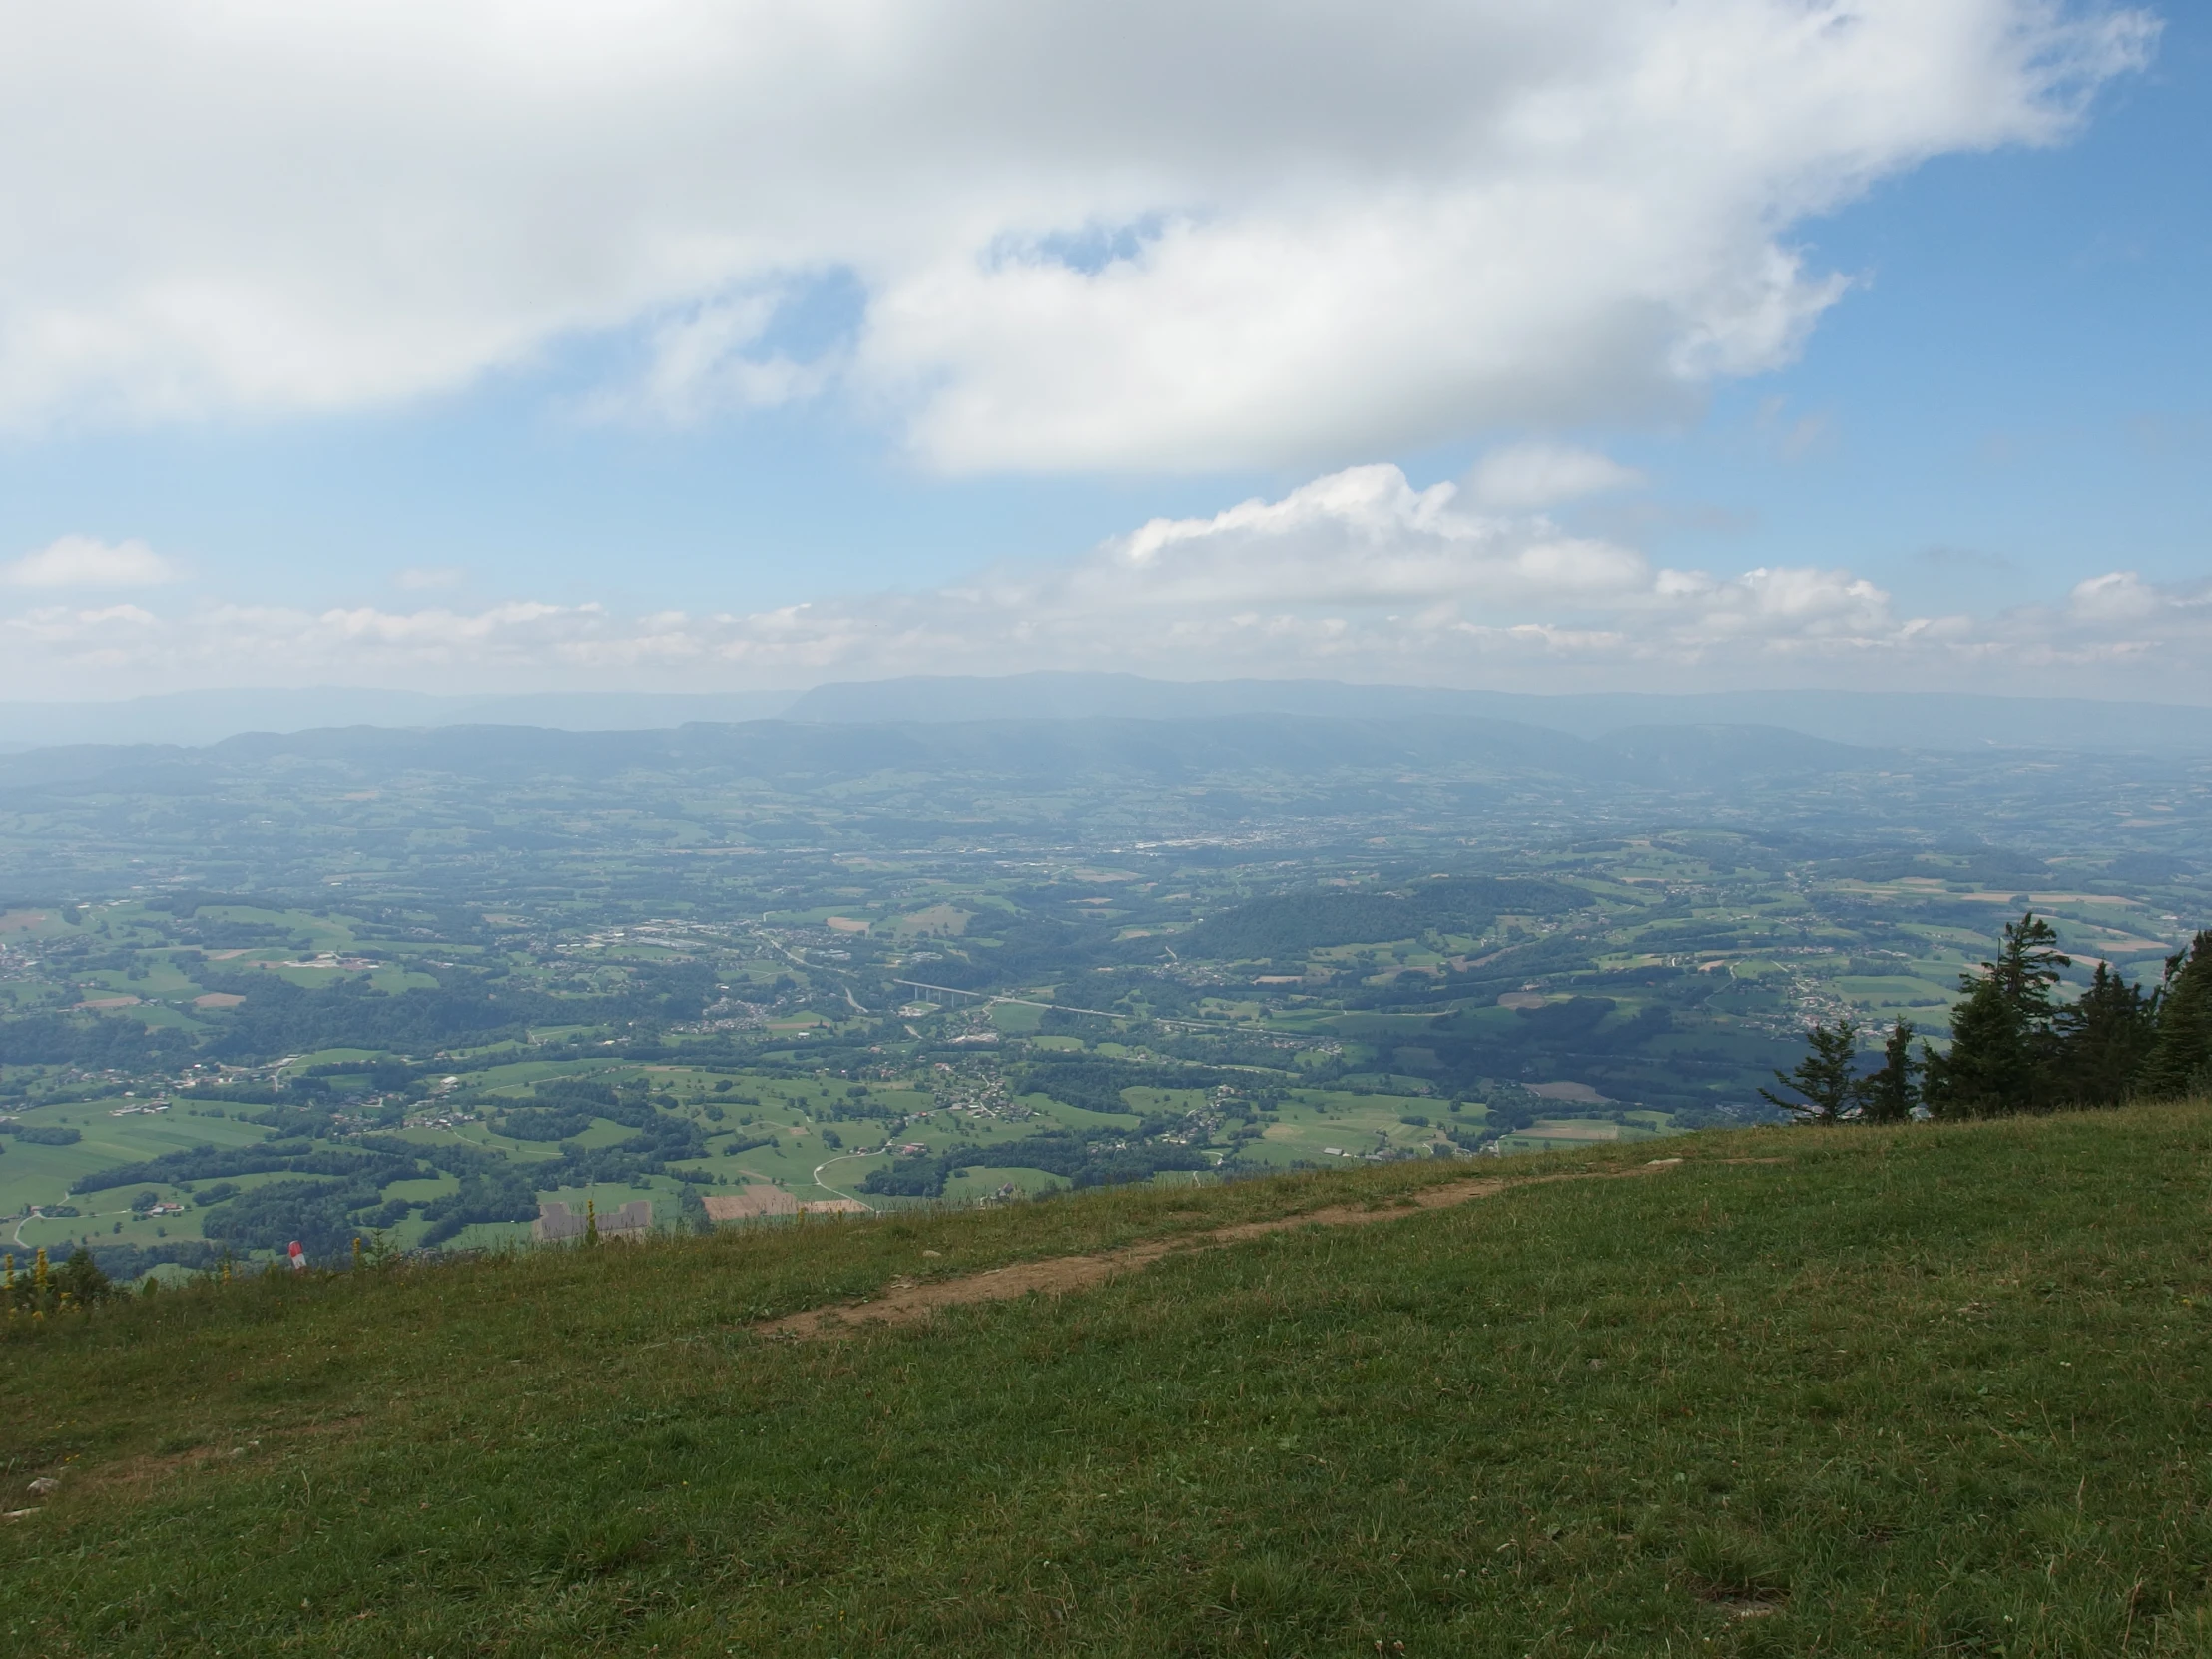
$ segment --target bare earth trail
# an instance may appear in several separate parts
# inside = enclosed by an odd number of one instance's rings
[[[960,1278],[922,1283],[895,1280],[882,1296],[863,1303],[806,1310],[751,1326],[762,1335],[802,1339],[854,1335],[869,1327],[919,1324],[940,1308],[1018,1298],[1033,1293],[1057,1295],[1086,1289],[1181,1252],[1221,1247],[1270,1234],[1310,1227],[1350,1227],[1400,1219],[1418,1212],[1452,1207],[1516,1189],[1564,1181],[1615,1179],[1664,1173],[1683,1161],[1669,1157],[1632,1169],[1516,1178],[1496,1177],[1465,1180],[1434,1187],[1379,1208],[1330,1207],[1272,1219],[1235,1224],[1194,1235],[1140,1243],[1114,1250],[1016,1264]],[[1725,1162],[1784,1162],[1764,1159]]]

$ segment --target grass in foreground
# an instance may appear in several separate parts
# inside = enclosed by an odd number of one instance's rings
[[[1376,1227],[1298,1230],[1171,1259],[1078,1297],[949,1309],[929,1326],[809,1344],[764,1342],[751,1320],[919,1278],[1349,1201],[1385,1203],[1466,1167],[1411,1166],[1185,1192],[1113,1192],[993,1213],[786,1231],[158,1298],[113,1317],[0,1346],[10,1407],[0,1437],[10,1509],[33,1477],[68,1469],[43,1511],[1,1532],[0,1632],[22,1653],[509,1654],[614,1652],[1374,1654],[1969,1653],[2012,1656],[2195,1653],[2211,1648],[2206,1221],[2212,1114],[2200,1105],[1952,1128],[1769,1132],[1668,1143],[1688,1161],[1650,1180],[1543,1183]],[[1531,1166],[1529,1174],[1640,1165],[1650,1144]]]

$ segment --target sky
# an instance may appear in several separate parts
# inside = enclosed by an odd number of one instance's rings
[[[82,3],[13,8],[0,97],[0,698],[103,698],[198,687],[353,684],[437,691],[728,690],[916,674],[1096,667],[1187,679],[1275,674],[1541,691],[1814,687],[1981,691],[2212,702],[2212,25],[2199,10],[2051,0],[633,0]]]

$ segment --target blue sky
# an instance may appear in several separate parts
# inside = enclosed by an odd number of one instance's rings
[[[0,330],[28,339],[111,330],[114,349],[0,352],[0,627],[12,629],[0,696],[103,696],[189,685],[333,681],[448,689],[735,687],[942,669],[1125,667],[1186,678],[1258,671],[1548,689],[1875,684],[2212,700],[2212,32],[2199,12],[2074,7],[2074,28],[2131,23],[2118,44],[2052,36],[2072,79],[1993,60],[2038,8],[1964,0],[1947,35],[1882,3],[1833,9],[1933,62],[1929,86],[1847,88],[1835,142],[1752,89],[1803,44],[1759,34],[1795,6],[1712,0],[1687,45],[1744,88],[1746,140],[1785,156],[1764,176],[1682,110],[1657,110],[1647,136],[1477,155],[1455,121],[1561,85],[1599,109],[1623,96],[1607,60],[1562,70],[1533,44],[1523,81],[1436,92],[1432,125],[1394,114],[1391,56],[1319,128],[1284,116],[1281,84],[1243,89],[1272,140],[1223,139],[1215,111],[1170,145],[1091,82],[1080,39],[1029,42],[1103,112],[1067,155],[968,194],[913,186],[882,210],[852,180],[900,148],[939,142],[999,66],[951,50],[906,117],[840,145],[837,73],[798,47],[825,110],[759,117],[800,164],[790,200],[726,202],[759,184],[740,162],[641,232],[627,210],[582,229],[658,250],[550,296],[532,271],[547,231],[531,219],[472,277],[472,252],[425,244],[408,181],[468,132],[401,142],[380,123],[411,89],[373,83],[332,115],[271,93],[272,78],[357,77],[313,35],[187,42],[271,109],[205,158],[241,175],[206,211],[227,242],[167,230],[161,204],[128,188],[53,226],[28,277],[0,276]],[[655,116],[595,84],[589,42],[519,42],[494,35],[450,46],[492,76],[524,57],[544,71],[546,103],[513,116],[519,163],[458,191],[440,237],[464,210],[490,222],[574,157],[525,153],[567,100],[615,99],[608,191],[669,195]],[[1630,201],[1700,229],[1586,230],[1543,204],[1468,241],[1370,205],[1420,191],[1498,216],[1499,186],[1609,213]],[[1319,277],[1275,312],[1260,260],[1250,346],[1214,347],[1243,317],[1206,283],[1252,249],[1314,261]],[[271,126],[372,158],[355,184],[257,176]],[[1433,7],[1437,48],[1496,56],[1497,9]],[[1278,73],[1302,62],[1291,10],[1203,7],[1222,36],[1280,30]],[[1570,484],[1481,500],[1468,471],[1503,450]],[[1600,37],[1667,48],[1665,8],[1589,0]],[[976,172],[1040,142],[1031,110],[954,146]],[[1199,355],[1187,378],[1124,385],[1112,358]],[[1801,314],[1774,329],[1729,307],[1755,277]],[[1721,367],[1655,368],[1700,327],[1719,330]],[[60,168],[110,178],[115,157],[62,139]],[[1131,57],[1188,50],[1126,13]],[[328,223],[283,224],[295,188],[331,199]],[[358,278],[357,223],[382,226],[375,282]],[[172,332],[143,319],[232,283]],[[1693,276],[1605,286],[1605,263]],[[119,3],[88,11],[93,43],[134,21]],[[763,248],[706,261],[664,252],[712,240]],[[1762,248],[1803,261],[1785,282],[1756,270]],[[1681,149],[1674,165],[1623,159],[1628,143]],[[40,193],[0,178],[35,223]]]

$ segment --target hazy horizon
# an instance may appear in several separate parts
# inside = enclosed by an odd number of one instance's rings
[[[262,689],[208,689],[90,702],[0,702],[0,754],[78,744],[208,744],[249,733],[292,733],[338,728],[424,729],[468,725],[592,732],[663,731],[687,725],[783,721],[868,724],[1219,719],[1247,716],[1467,722],[1546,728],[1589,738],[1640,727],[1699,725],[1774,729],[1869,749],[2026,748],[2091,752],[2190,752],[2212,750],[2212,729],[2199,706],[2132,701],[1933,693],[1770,689],[1736,693],[1540,693],[1301,679],[1170,680],[1119,673],[1035,671],[1005,676],[926,676],[824,682],[809,688],[715,693],[550,692],[443,696],[400,689],[323,686],[286,689],[278,703]]]

